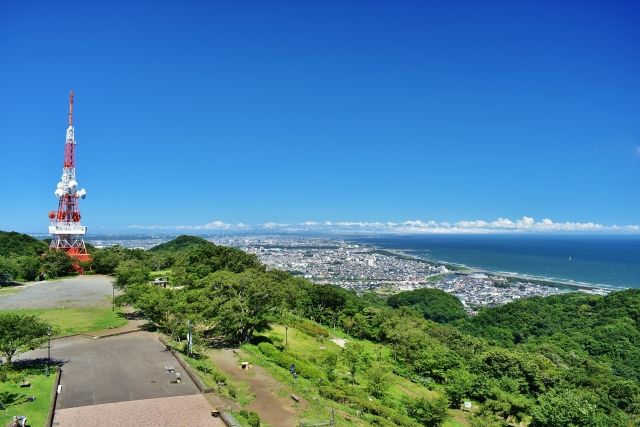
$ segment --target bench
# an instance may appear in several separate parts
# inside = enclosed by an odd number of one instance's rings
[[[291,397],[294,401],[298,402],[300,401],[300,397],[296,396],[298,395],[292,394],[291,393]]]

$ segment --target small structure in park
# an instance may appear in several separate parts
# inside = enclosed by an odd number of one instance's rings
[[[169,282],[168,278],[164,277],[159,277],[152,281],[148,283],[156,285],[166,288],[169,283]]]

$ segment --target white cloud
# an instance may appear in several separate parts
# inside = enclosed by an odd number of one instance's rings
[[[334,225],[342,227],[353,227],[355,226],[360,227],[380,227],[385,225],[383,223],[377,222],[372,223],[366,222],[340,222],[332,224]]]
[[[262,225],[262,227],[269,229],[284,227],[286,227],[290,225],[291,224],[284,224],[272,222],[268,222],[268,223]]]
[[[500,218],[496,219],[498,220],[492,222],[491,225],[494,228],[512,228],[514,227],[514,223],[508,219]]]
[[[524,216],[514,221],[502,217],[490,222],[482,220],[465,220],[454,223],[444,222],[438,223],[434,221],[408,220],[400,223],[390,222],[359,222],[347,221],[337,222],[327,221],[323,223],[308,221],[292,225],[283,223],[270,222],[253,226],[241,223],[234,225],[219,221],[215,221],[201,225],[185,225],[172,226],[154,225],[150,226],[134,225],[126,227],[132,229],[161,230],[217,230],[221,229],[230,230],[267,230],[285,232],[300,232],[312,229],[320,232],[335,233],[404,233],[411,234],[434,233],[486,233],[509,232],[617,232],[621,233],[628,232],[636,233],[640,231],[640,225],[631,225],[621,226],[615,225],[607,226],[591,222],[574,222],[554,223],[549,217],[537,222],[531,217]]]
[[[208,229],[212,229],[223,228],[227,229],[231,227],[231,224],[228,224],[221,221],[213,221],[213,222],[205,224],[202,226],[196,226],[193,228]]]
[[[221,221],[214,221],[206,224],[193,226],[177,225],[172,226],[168,225],[156,225],[148,226],[138,225],[128,226],[127,228],[155,230],[200,230],[225,229],[229,229],[233,225],[225,223]]]
[[[461,221],[454,224],[455,226],[465,228],[481,228],[490,225],[486,222],[481,220],[476,220],[478,221]]]

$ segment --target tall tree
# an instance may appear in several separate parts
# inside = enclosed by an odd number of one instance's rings
[[[47,340],[47,333],[50,327],[48,323],[33,315],[18,315],[14,314],[0,313],[0,353],[5,357],[7,365],[12,363],[12,358],[24,351],[32,350],[38,347]]]
[[[50,250],[45,253],[42,258],[44,268],[49,277],[59,277],[60,275],[65,276],[73,269],[73,259],[63,251],[59,250]]]
[[[362,354],[363,348],[361,344],[357,343],[351,343],[349,342],[345,344],[341,354],[343,361],[347,367],[352,378],[352,382],[355,386],[356,380],[356,373],[358,369],[363,356]]]
[[[288,275],[282,275],[277,272],[265,272],[254,270],[248,270],[242,273],[234,273],[227,271],[219,271],[210,275],[195,286],[201,287],[207,302],[202,313],[203,319],[207,319],[215,325],[215,329],[232,340],[240,342],[248,342],[256,330],[262,330],[277,319],[285,309],[287,297],[293,291]],[[189,292],[197,292],[196,288]]]
[[[117,289],[124,289],[133,284],[140,284],[147,283],[150,279],[150,272],[143,262],[137,260],[131,259],[119,263],[114,272],[115,274],[115,279],[114,284]]]
[[[449,417],[447,409],[447,401],[442,398],[438,398],[431,400],[421,397],[416,398],[407,398],[405,401],[405,407],[408,415],[413,418],[425,427],[440,427]]]

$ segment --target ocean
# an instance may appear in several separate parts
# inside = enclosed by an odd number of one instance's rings
[[[640,288],[640,235],[574,235],[508,234],[504,234],[381,236],[369,237],[344,237],[349,241],[402,252],[409,255],[426,259],[457,264],[494,272],[500,272],[540,279],[610,288]]]

